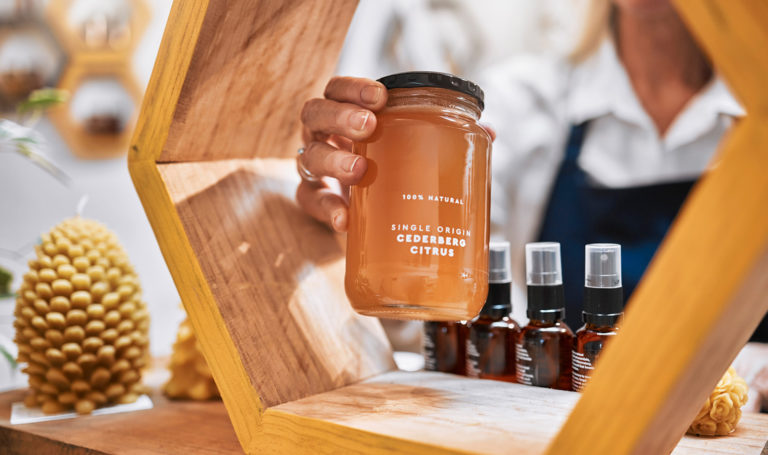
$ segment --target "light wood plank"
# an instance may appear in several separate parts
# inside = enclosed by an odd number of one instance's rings
[[[209,4],[192,60],[188,70],[173,122],[160,161],[214,160],[227,158],[282,157],[294,156],[300,143],[300,108],[308,98],[322,96],[323,87],[332,73],[350,21],[357,4],[357,0],[320,0],[246,1],[220,0]]]
[[[144,95],[140,112],[129,153],[129,169],[133,170],[133,163],[140,161],[148,161],[153,162],[160,157],[170,128],[179,98],[200,32],[208,5],[208,0],[186,0],[173,2],[151,77]],[[139,195],[142,195],[141,187],[137,186]]]
[[[312,220],[296,206],[293,197],[298,179],[295,173],[295,161],[271,159],[162,164],[158,167],[171,195],[176,195],[176,208],[206,280],[212,284],[213,296],[250,379],[266,407],[334,389],[394,368],[389,343],[377,319],[357,315],[349,305],[343,289],[344,263],[343,238],[335,238],[328,228]]]
[[[579,396],[575,393],[494,381],[475,380],[449,374],[425,372],[417,373],[391,372],[358,384],[271,408],[269,412],[277,411],[320,420],[355,429],[445,449],[469,452],[530,455],[543,453],[552,437],[556,434]]]
[[[217,385],[234,425],[239,440],[243,447],[248,447],[259,432],[263,408],[257,392],[253,388],[237,354],[225,354],[236,352],[232,339],[227,331],[221,314],[213,303],[213,298],[210,287],[203,277],[200,266],[192,249],[157,168],[153,161],[129,161],[134,186],[142,190],[138,192],[141,199],[183,303],[197,334],[206,334],[197,338],[206,360],[214,375],[214,379],[219,378]]]
[[[530,387],[494,381],[475,380],[447,374],[424,372],[415,373],[391,372],[361,383],[274,407],[266,411],[264,429],[267,434],[263,448],[285,453],[425,453],[439,449],[444,453],[542,454],[546,451],[549,441],[555,436],[579,397],[577,393]],[[695,453],[730,454],[759,453],[768,438],[768,415],[747,413],[735,433],[728,437],[712,438],[684,437],[672,454],[683,455]],[[592,453],[621,453],[616,451],[601,452],[596,450]],[[311,450],[301,449],[310,443]]]

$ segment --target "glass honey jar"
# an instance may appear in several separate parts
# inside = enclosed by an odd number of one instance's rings
[[[347,294],[355,310],[362,314],[387,318],[455,321],[472,319],[484,304],[488,290],[488,242],[489,238],[491,137],[478,123],[483,106],[483,91],[473,83],[448,74],[427,72],[410,72],[387,76],[379,80],[388,90],[387,106],[377,113],[377,129],[368,140],[354,144],[354,152],[368,159],[368,169],[361,181],[351,188],[345,285]]]

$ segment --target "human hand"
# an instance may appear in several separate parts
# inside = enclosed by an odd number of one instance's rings
[[[303,166],[305,173],[309,173],[309,179],[304,175],[296,193],[297,202],[309,214],[320,221],[329,224],[338,232],[346,232],[348,220],[348,186],[357,183],[367,171],[367,163],[364,157],[352,153],[353,142],[367,139],[375,132],[377,120],[375,113],[386,105],[387,89],[380,83],[369,79],[345,77],[334,77],[327,84],[323,98],[311,99],[304,104],[301,115],[303,127],[304,152],[297,157],[299,169]]]
[[[387,100],[387,91],[383,84],[369,79],[346,77],[334,77],[327,84],[323,98],[311,99],[304,104],[301,115],[303,139],[306,145],[297,157],[297,167],[302,178],[296,194],[297,203],[309,214],[318,220],[329,225],[338,232],[346,232],[348,221],[348,186],[358,183],[367,170],[367,160],[363,157],[352,153],[353,142],[367,140],[375,132],[377,122],[376,113],[385,107]],[[490,126],[482,125],[494,141],[496,133]]]

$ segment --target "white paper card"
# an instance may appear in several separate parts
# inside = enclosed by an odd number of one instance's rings
[[[29,408],[22,402],[12,403],[12,409],[10,421],[12,425],[74,418],[80,416],[75,412],[67,412],[56,414],[44,414],[39,407],[33,408]],[[134,403],[126,404],[122,404],[96,409],[90,414],[96,416],[151,409],[153,409],[153,404],[150,398],[146,395],[141,395]]]

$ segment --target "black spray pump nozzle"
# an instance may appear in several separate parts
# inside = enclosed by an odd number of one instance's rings
[[[506,241],[491,241],[489,247],[489,284],[488,295],[484,306],[481,311],[481,314],[485,314],[494,318],[500,318],[509,315],[512,309],[511,296],[511,281],[512,283],[510,244]]]
[[[618,317],[624,310],[621,268],[621,246],[617,244],[590,244],[585,246],[585,274],[584,305],[583,312],[586,320],[590,315],[597,316],[613,316]]]
[[[510,243],[507,241],[492,241],[489,245],[489,283],[508,283],[512,281],[510,253]]]
[[[589,244],[585,246],[585,286],[595,288],[613,288],[622,287],[621,260],[621,246],[617,244],[596,243],[598,244]]]
[[[527,314],[529,318],[543,320],[558,320],[564,317],[564,297],[561,262],[560,244],[556,242],[539,242],[526,244],[526,277],[528,300]]]
[[[549,286],[562,284],[561,258],[560,251],[560,244],[556,242],[538,242],[536,243],[528,243],[525,248],[526,254],[526,277],[527,285],[540,285]]]

